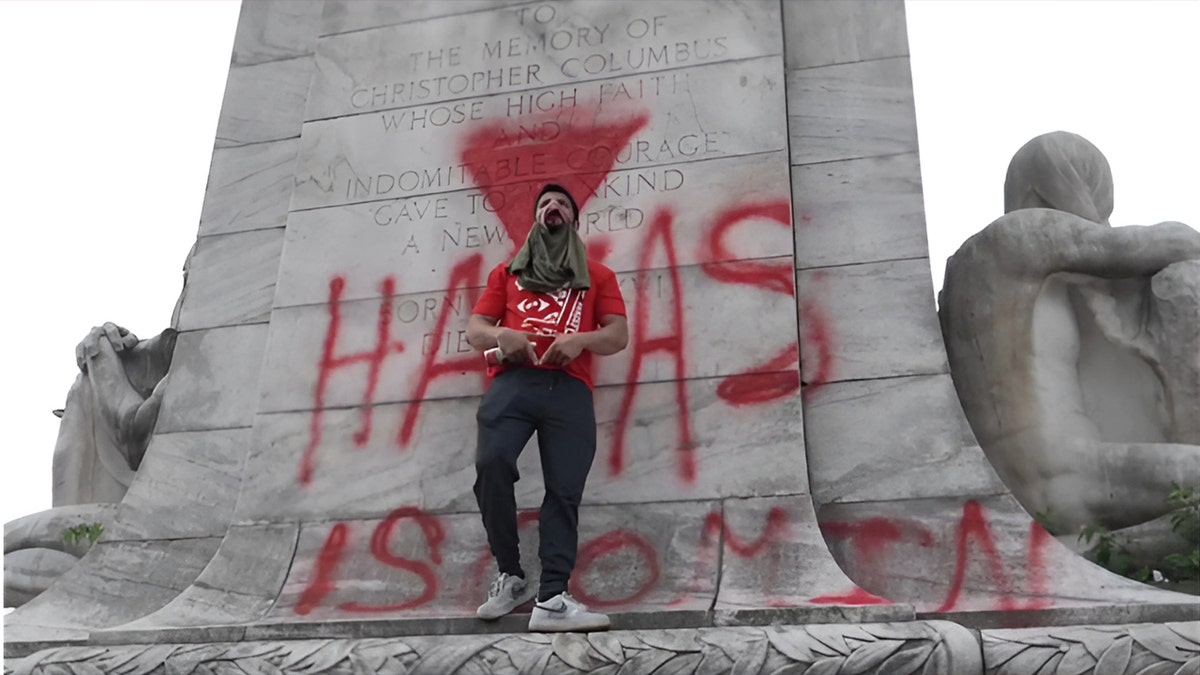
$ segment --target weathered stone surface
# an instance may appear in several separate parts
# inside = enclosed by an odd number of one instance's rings
[[[896,155],[792,166],[792,197],[794,206],[796,264],[798,269],[926,257],[928,252],[920,169],[916,152]]]
[[[316,45],[324,2],[317,0],[289,0],[285,2],[255,2],[243,3],[234,40],[232,63],[234,67],[253,65],[311,54]]]
[[[671,164],[670,168],[644,178],[639,170],[614,171],[596,196],[581,195],[581,235],[594,251],[604,251],[604,263],[617,272],[634,271],[649,246],[657,265],[665,265],[664,241],[651,235],[659,214],[669,213],[675,266],[685,267],[700,263],[776,257],[791,252],[786,159],[782,150],[771,153]],[[328,302],[330,280],[339,275],[347,278],[342,300],[379,297],[379,284],[385,275],[394,275],[400,295],[444,289],[453,269],[476,254],[482,255],[480,266],[484,273],[513,254],[519,245],[500,218],[482,209],[482,193],[472,190],[401,199],[394,199],[296,212],[288,218],[285,253],[279,271],[275,307]],[[642,192],[650,178],[662,189]],[[637,194],[626,194],[625,185],[632,185]],[[411,320],[411,311],[397,318]]]
[[[260,415],[256,420],[255,439],[245,472],[256,480],[240,494],[237,517],[239,522],[287,519],[364,518],[415,502],[432,511],[475,510],[473,494],[475,434],[473,421],[478,398],[425,401],[415,422],[409,445],[399,443],[409,406],[383,405],[372,407],[369,420],[360,409],[328,410],[318,419],[307,413]],[[598,449],[584,499],[585,504],[625,503],[737,496],[805,493],[799,399],[792,395],[743,407],[730,405],[721,395],[721,380],[703,379],[684,382],[685,414],[674,382],[638,385],[628,418],[620,414],[628,391],[623,385],[597,388]],[[517,466],[524,478],[517,485],[518,506],[534,509],[542,499],[542,483],[536,441],[531,441]],[[736,383],[760,391],[769,390],[779,378],[777,374],[743,377]],[[354,439],[366,423],[370,430],[361,448]],[[308,466],[311,478],[307,484],[302,480]]]
[[[199,231],[201,237],[251,230],[270,229],[284,226],[287,221],[287,211],[292,192],[294,167],[299,140],[294,138],[286,140],[253,144],[240,147],[214,149]]]
[[[154,436],[139,474],[118,509],[114,522],[106,528],[106,541],[213,536],[223,536],[231,520],[242,478],[243,462],[249,447],[250,428],[193,432],[159,433]]]
[[[1172,391],[1169,417],[1171,421],[1167,435],[1174,441],[1200,444],[1200,417],[1194,414],[1200,401],[1200,321],[1195,319],[1200,316],[1200,259],[1193,259],[1169,265],[1151,278],[1150,289],[1154,299],[1154,322],[1155,341],[1161,353],[1160,360],[1173,366],[1166,375],[1168,388]],[[1106,417],[1102,412],[1101,417],[1116,420],[1118,416]]]
[[[169,377],[175,376],[178,384],[167,388],[155,433],[248,427],[252,424],[258,379],[268,325],[258,324],[187,332],[180,335]]]
[[[1106,626],[1076,626],[1056,628],[1047,632],[1047,628],[983,630],[980,634],[986,672],[1032,672],[1060,675],[1076,672],[1101,674],[1180,673],[1194,672],[1200,664],[1200,621]]]
[[[967,423],[958,412],[953,384],[947,374],[840,383],[807,388],[805,411],[806,454],[815,503],[822,505],[839,502],[882,501],[945,496],[996,495],[1006,490],[974,441]]]
[[[145,615],[165,605],[194,580],[217,549],[219,537],[175,540],[148,540],[139,542],[97,543],[80,563],[62,575],[52,587],[5,617],[6,650],[21,643],[86,637],[87,630],[124,623]]]
[[[782,3],[786,62],[787,69],[793,69],[840,64],[908,55],[908,48],[904,6],[887,0],[805,0]]]
[[[452,4],[435,0],[407,0],[403,2],[362,2],[355,0],[325,0],[324,5],[322,35],[329,35],[424,20],[455,14],[464,14],[508,6],[527,4],[527,0],[455,0]]]
[[[920,259],[853,265],[799,272],[797,277],[803,378],[809,384],[947,372],[948,368],[931,290],[928,259]]]
[[[913,153],[918,148],[909,59],[904,57],[788,71],[787,78],[789,132],[792,163],[802,165],[892,154]]]
[[[269,318],[283,243],[284,229],[278,228],[198,238],[190,261],[187,286],[184,293],[177,328],[183,331],[266,322]]]
[[[101,643],[125,643],[143,640],[157,642],[176,640],[196,641],[197,632],[206,629],[211,632],[200,641],[215,641],[224,639],[210,633],[217,630],[245,630],[234,626],[262,618],[275,602],[295,553],[299,526],[293,522],[284,524],[234,526],[229,528],[218,550],[196,580],[161,609],[129,623],[92,632],[92,640]]]
[[[312,56],[299,56],[283,60],[231,68],[227,82],[224,103],[218,123],[216,147],[223,148],[294,138],[300,134],[305,97],[312,74],[313,60]]]
[[[495,94],[464,102],[425,105],[308,122],[301,138],[293,209],[306,209],[375,200],[443,193],[475,187],[557,178],[560,172],[577,173],[654,167],[689,159],[707,159],[781,150],[786,147],[782,105],[783,81],[776,56],[669,72],[658,77],[592,81],[514,95]],[[510,142],[532,134],[544,148],[510,160],[491,156],[488,151],[505,141],[495,138],[502,129]],[[635,178],[627,191],[617,182],[619,192],[644,189]],[[668,178],[650,171],[646,179],[663,183]],[[735,110],[721,103],[736,99],[744,104]]]
[[[916,605],[919,617],[944,618],[975,627],[1001,627],[1006,621],[1027,626],[1116,621],[1123,622],[1181,620],[1195,618],[1196,597],[1161,590],[1115,575],[1078,557],[1038,525],[1007,494],[988,498],[935,498],[825,505],[819,512],[822,531],[836,559],[851,579],[871,592],[889,598],[904,598]]]
[[[305,119],[311,120],[438,101],[562,85],[593,78],[655,73],[670,69],[779,54],[781,48],[779,6],[761,2],[705,3],[680,12],[678,4],[652,0],[634,4],[569,2],[548,5],[540,16],[530,7],[466,14],[332,36],[322,41],[317,53],[317,76],[309,96]]]
[[[4,568],[4,601],[6,607],[18,607],[27,603],[50,586],[52,582],[67,572],[79,562],[79,558],[67,552],[50,548],[34,547],[4,552],[3,562]]]
[[[608,633],[548,635],[528,634],[457,635],[452,641],[443,636],[271,641],[212,644],[198,650],[193,646],[136,644],[99,650],[74,648],[42,651],[5,664],[18,674],[93,668],[105,673],[131,663],[158,672],[154,667],[163,664],[173,672],[192,673],[204,669],[235,667],[241,672],[301,673],[316,670],[337,674],[357,672],[466,673],[602,673],[620,670],[635,673],[781,673],[868,673],[874,675],[906,675],[920,673],[948,673],[980,675],[984,672],[978,640],[970,631],[946,621],[921,622],[705,628],[678,630],[616,630]]]

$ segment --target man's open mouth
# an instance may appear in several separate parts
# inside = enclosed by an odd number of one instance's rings
[[[565,223],[565,216],[558,207],[549,207],[543,214],[543,223],[547,225],[560,225]]]

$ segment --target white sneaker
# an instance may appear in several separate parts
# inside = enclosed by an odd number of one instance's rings
[[[487,601],[477,608],[477,615],[480,619],[489,620],[497,619],[509,613],[519,606],[535,598],[537,590],[535,586],[528,584],[525,579],[505,573],[499,573],[490,588]]]
[[[608,616],[602,613],[589,611],[587,607],[567,593],[563,592],[544,602],[537,602],[531,614],[529,625],[530,632],[582,632],[610,629],[610,621]]]

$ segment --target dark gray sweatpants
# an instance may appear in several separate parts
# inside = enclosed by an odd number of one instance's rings
[[[518,547],[518,528],[514,486],[519,477],[516,460],[533,433],[537,432],[545,490],[539,521],[539,556],[542,568],[538,597],[543,599],[567,590],[567,583],[575,565],[578,545],[578,509],[596,448],[596,425],[592,392],[585,383],[561,370],[516,367],[499,374],[482,400],[477,414],[478,434],[474,491],[492,552],[501,572],[523,576]]]

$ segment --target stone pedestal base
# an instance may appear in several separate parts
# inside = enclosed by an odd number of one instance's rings
[[[878,674],[969,675],[996,674],[1047,675],[1200,674],[1200,621],[1157,624],[1049,627],[976,631],[948,621],[910,621],[891,623],[639,630],[557,635],[509,633],[330,639],[293,639],[197,643],[84,644],[43,649],[18,658],[14,652],[37,646],[31,642],[6,644],[4,675],[91,675],[99,673],[126,675],[231,675],[246,674],[363,675],[374,672],[386,675],[513,674],[671,675],[724,673],[789,675]]]

